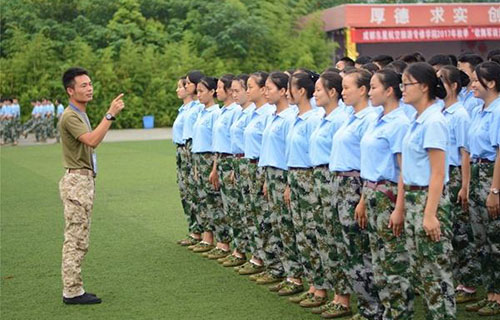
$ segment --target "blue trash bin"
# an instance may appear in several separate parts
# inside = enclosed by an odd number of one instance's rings
[[[154,128],[154,117],[153,115],[143,116],[143,125],[144,129],[150,129]]]

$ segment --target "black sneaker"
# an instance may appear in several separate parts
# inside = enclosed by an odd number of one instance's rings
[[[97,304],[102,302],[102,300],[93,294],[85,293],[84,294],[76,297],[71,298],[67,298],[63,297],[63,302],[66,304]]]

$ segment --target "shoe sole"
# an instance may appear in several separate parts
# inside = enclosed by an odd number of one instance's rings
[[[326,319],[330,319],[339,318],[343,317],[352,316],[352,312],[348,312],[350,313],[341,314],[337,314],[332,316],[323,316],[323,314],[321,314],[321,318]]]

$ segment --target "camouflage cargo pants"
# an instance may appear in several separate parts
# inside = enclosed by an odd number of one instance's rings
[[[290,169],[288,172],[288,181],[290,188],[290,210],[292,214],[292,219],[295,233],[295,237],[299,261],[303,270],[297,270],[297,274],[293,274],[293,277],[305,276],[310,284],[313,285],[314,279],[315,269],[321,266],[321,260],[317,248],[318,246],[316,236],[316,224],[313,216],[314,198],[314,189],[313,168],[307,168],[305,169]]]
[[[272,167],[266,167],[266,181],[268,197],[270,206],[272,231],[272,244],[274,248],[275,259],[275,263],[271,272],[277,276],[284,276],[290,274],[291,266],[297,259],[297,254],[295,246],[295,240],[289,239],[295,237],[290,211],[284,201],[284,193],[287,183],[287,171]],[[288,244],[285,251],[284,243]]]
[[[232,230],[231,232],[232,219],[230,218],[234,216],[235,207],[238,203],[238,193],[232,180],[231,177],[233,173],[233,156],[227,156],[223,157],[219,156],[217,163],[217,171],[219,179],[222,203],[223,207],[222,215],[218,218],[217,225],[219,226],[216,230],[218,235],[219,241],[225,243],[230,243],[232,239],[231,238]]]
[[[190,182],[190,176],[192,173],[192,162],[190,148],[185,145],[183,146],[177,146],[176,154],[177,174],[177,179],[182,206],[188,225],[188,232],[200,234],[202,231],[201,227],[198,223],[195,212],[197,206],[192,203],[192,198],[190,195],[190,188],[197,188],[194,186],[189,186],[189,184],[195,182]]]
[[[447,195],[442,195],[437,212],[437,217],[440,222],[441,234],[441,238],[439,242],[434,242],[427,236],[423,227],[423,220],[428,191],[426,190],[421,190],[417,191],[405,191],[405,205],[406,213],[405,220],[406,246],[410,259],[410,271],[420,285],[419,291],[423,298],[427,319],[456,319],[456,309],[452,271],[453,267],[450,258],[452,254],[452,221],[450,215]]]
[[[314,169],[314,191],[319,200],[314,207],[315,212],[320,212],[324,226],[318,226],[317,231],[318,248],[324,271],[324,276],[325,280],[323,286],[318,285],[317,289],[329,289],[334,290],[336,294],[344,295],[352,293],[346,275],[341,267],[341,261],[346,258],[341,253],[339,245],[343,242],[341,227],[337,209],[333,206],[334,198],[334,191],[332,181],[333,173],[329,171],[328,167]]]
[[[81,269],[84,258],[88,250],[90,233],[91,217],[95,193],[95,188],[94,177],[82,175],[75,173],[66,173],[62,178],[59,183],[60,196],[64,206],[64,239],[62,251],[62,265],[61,269],[63,286],[63,297],[70,298],[81,295],[85,292],[83,288],[83,282],[81,274]]]
[[[471,224],[474,236],[475,250],[479,255],[479,259],[481,266],[482,281],[486,288],[488,293],[493,293],[500,294],[500,216],[493,220],[489,215],[486,206],[486,200],[492,183],[494,163],[482,163],[480,164],[473,164],[471,168],[470,213]]]
[[[456,284],[461,284],[470,287],[478,287],[481,283],[481,267],[478,256],[475,250],[474,237],[470,220],[470,212],[463,210],[461,204],[457,202],[457,197],[462,185],[461,172],[460,167],[450,167],[448,187],[450,200],[450,205],[451,215],[453,219],[453,237],[452,241],[453,249],[453,275]]]
[[[413,319],[414,292],[409,279],[409,255],[405,248],[406,236],[404,232],[397,238],[388,226],[390,217],[395,208],[395,203],[383,192],[389,192],[396,196],[397,194],[397,184],[386,183],[376,187],[380,189],[376,190],[366,187],[362,188],[365,200],[371,253],[372,254],[373,272],[380,299],[384,307],[383,319]]]
[[[249,165],[250,181],[249,189],[250,191],[251,209],[250,213],[254,221],[255,227],[254,231],[250,237],[250,245],[252,249],[252,253],[263,260],[264,264],[267,266],[274,264],[276,259],[270,240],[271,240],[272,229],[270,217],[269,203],[263,194],[263,187],[265,179],[265,169],[254,164],[250,163]]]
[[[14,118],[10,118],[12,119],[8,119],[4,120],[3,137],[3,142],[6,143],[12,143],[17,142],[18,138],[17,137],[17,130],[15,120]]]
[[[373,275],[372,260],[369,243],[368,230],[360,228],[354,216],[355,207],[359,203],[362,185],[360,177],[346,177],[337,175],[333,180],[334,196],[334,206],[338,211],[340,223],[342,228],[343,242],[341,247],[343,256],[345,257],[342,266],[349,280],[353,292],[357,294],[358,300],[358,311],[364,316],[370,319],[377,319],[381,318],[384,308],[379,298]]]
[[[248,218],[250,210],[250,199],[249,194],[248,159],[244,158],[235,158],[233,161],[233,168],[235,175],[235,189],[238,193],[238,202],[233,211],[234,217],[231,218],[232,222],[232,227],[231,229],[234,248],[241,253],[250,252],[248,234],[249,230],[253,228],[253,220]]]
[[[209,176],[213,168],[214,154],[206,152],[208,153],[194,153],[192,154],[194,162],[194,178],[196,182],[197,194],[196,198],[193,198],[193,202],[198,204],[198,222],[202,227],[203,231],[210,231],[217,232],[216,220],[222,215],[222,201],[220,193],[220,190],[215,190],[209,180]]]

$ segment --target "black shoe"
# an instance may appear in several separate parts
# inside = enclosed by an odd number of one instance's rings
[[[97,304],[102,302],[102,300],[96,296],[88,293],[83,293],[85,294],[75,297],[71,298],[67,298],[63,297],[63,302],[66,304]]]

